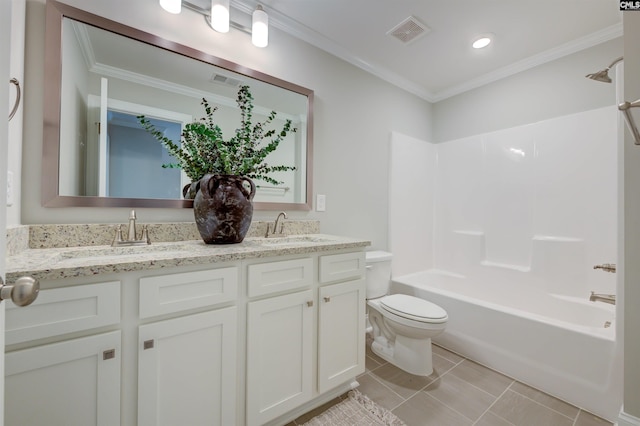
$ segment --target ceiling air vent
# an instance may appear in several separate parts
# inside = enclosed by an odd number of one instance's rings
[[[233,87],[237,87],[242,83],[241,80],[232,78],[219,74],[213,74],[211,78],[210,79],[211,82],[225,85]]]
[[[386,33],[393,37],[394,37],[406,44],[408,44],[427,34],[431,29],[421,22],[416,18],[411,15]]]

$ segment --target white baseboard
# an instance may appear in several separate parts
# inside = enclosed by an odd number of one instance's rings
[[[619,426],[640,426],[640,418],[636,417],[624,412],[622,408],[621,410],[616,425]]]

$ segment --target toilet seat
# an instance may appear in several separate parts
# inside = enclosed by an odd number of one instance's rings
[[[446,311],[438,305],[416,297],[402,294],[394,294],[385,296],[380,299],[380,304],[382,308],[394,314],[404,318],[425,323],[435,323],[437,324],[446,322],[448,318]]]

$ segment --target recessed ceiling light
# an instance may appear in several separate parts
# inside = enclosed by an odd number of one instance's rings
[[[478,38],[472,43],[472,47],[476,49],[479,49],[483,48],[487,46],[491,43],[492,39],[490,35],[483,35]]]

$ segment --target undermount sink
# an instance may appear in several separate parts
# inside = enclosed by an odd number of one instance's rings
[[[328,243],[335,242],[335,240],[331,238],[323,236],[313,235],[291,235],[291,236],[263,238],[256,240],[259,244],[266,246],[300,246],[307,245],[315,243]]]
[[[90,259],[105,258],[103,259],[118,258],[125,256],[154,256],[160,253],[182,253],[188,250],[187,245],[178,245],[172,244],[168,245],[164,245],[125,246],[121,247],[102,247],[96,248],[88,247],[81,249],[70,250],[62,252],[58,256],[58,261]]]

